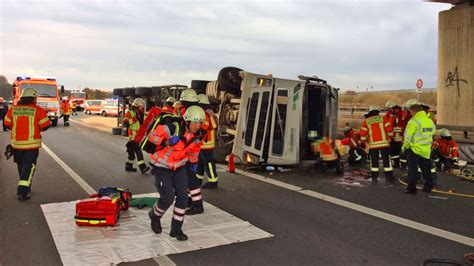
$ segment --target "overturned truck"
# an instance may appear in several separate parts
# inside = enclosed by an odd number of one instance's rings
[[[314,156],[311,150],[311,141],[308,137],[308,131],[317,132],[317,136],[328,136],[334,139],[336,137],[338,104],[338,89],[332,87],[324,80],[317,77],[298,76],[298,80],[276,78],[270,75],[255,74],[232,67],[226,67],[221,70],[216,81],[209,82],[203,87],[195,86],[199,94],[204,92],[209,96],[211,103],[219,118],[218,140],[215,155],[217,160],[223,161],[228,154],[232,153],[244,163],[255,164],[295,165],[314,161]]]

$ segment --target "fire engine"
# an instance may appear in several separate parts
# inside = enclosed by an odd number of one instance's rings
[[[54,128],[57,125],[59,117],[59,106],[60,96],[59,91],[64,92],[64,86],[58,86],[56,78],[52,77],[36,77],[18,76],[13,83],[13,94],[14,98],[13,103],[15,106],[19,100],[21,95],[21,91],[25,88],[35,88],[38,92],[37,105],[41,107],[46,111],[47,115],[50,119]]]
[[[74,103],[72,102],[76,103],[76,110],[79,111],[83,111],[85,102],[87,99],[86,94],[85,92],[81,92],[78,90],[72,90],[70,96],[69,95],[70,104]]]

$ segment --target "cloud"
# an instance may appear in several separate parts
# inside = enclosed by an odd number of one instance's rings
[[[20,74],[33,75],[54,75],[68,88],[84,87],[112,89],[116,87],[171,84],[189,84],[192,79],[216,79],[220,68],[231,65],[239,67],[251,72],[264,73],[272,72],[276,77],[295,78],[299,74],[316,74],[335,86],[345,89],[373,87],[379,89],[400,89],[413,88],[416,79],[423,78],[427,87],[434,87],[436,83],[437,49],[437,19],[439,10],[449,9],[449,5],[428,3],[391,1],[383,2],[372,1],[368,2],[261,1],[123,1],[116,0],[96,1],[11,1],[2,1],[0,13],[1,40],[0,72],[10,80]]]

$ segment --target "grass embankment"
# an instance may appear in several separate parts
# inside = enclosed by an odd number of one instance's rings
[[[373,104],[377,105],[381,107],[385,107],[386,102],[390,100],[394,101],[400,105],[404,104],[408,99],[413,98],[417,98],[416,92],[392,92],[387,92],[359,93],[355,95],[340,95],[339,102],[340,107],[348,107],[352,106],[361,107],[368,107]],[[421,93],[420,96],[420,101],[429,104],[432,108],[436,108],[437,97],[437,93],[433,91]]]

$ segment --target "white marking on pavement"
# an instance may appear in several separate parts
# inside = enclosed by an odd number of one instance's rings
[[[42,147],[60,166],[70,175],[72,179],[78,183],[88,194],[93,194],[97,192],[88,184],[75,172],[50,149],[49,149],[43,142]],[[160,265],[172,266],[176,265],[173,261],[166,256],[160,256],[162,257],[152,258]]]
[[[474,238],[468,237],[437,228],[383,212],[350,202],[320,193],[310,190],[306,190],[296,186],[256,174],[243,171],[239,169],[236,169],[236,173],[261,181],[303,194],[315,198],[366,214],[391,222],[436,236],[460,243],[469,246],[474,247]],[[218,168],[225,168],[227,167],[219,163]]]

